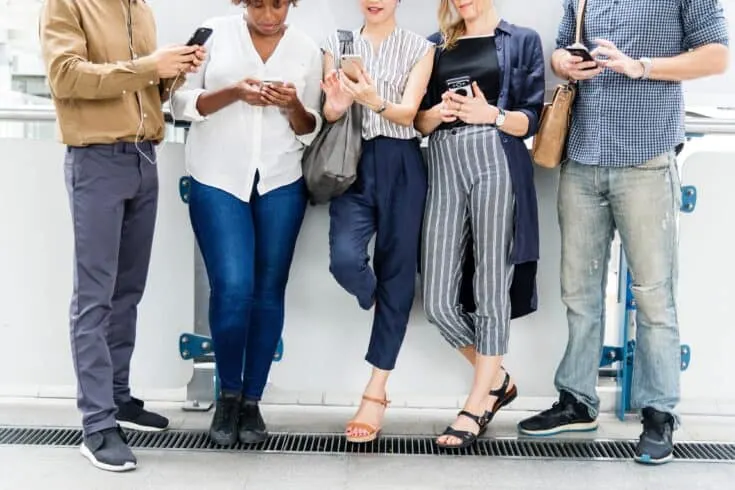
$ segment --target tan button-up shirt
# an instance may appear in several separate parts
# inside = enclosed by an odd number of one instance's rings
[[[168,97],[173,80],[159,80],[156,63],[149,55],[156,50],[156,31],[153,13],[144,0],[45,0],[40,21],[40,36],[53,100],[56,107],[61,139],[67,145],[80,146],[121,141],[148,141],[159,142],[163,139],[165,126],[161,107],[162,99]],[[183,83],[186,75],[182,74],[178,82]]]

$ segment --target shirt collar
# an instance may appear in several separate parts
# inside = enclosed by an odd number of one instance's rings
[[[512,34],[512,30],[511,26],[508,22],[503,19],[501,19],[496,29],[506,34],[510,35]]]

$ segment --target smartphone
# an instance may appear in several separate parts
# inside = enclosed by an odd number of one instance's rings
[[[263,85],[271,85],[280,86],[284,85],[284,81],[282,79],[278,78],[270,77],[271,78],[266,78],[261,81]]]
[[[472,79],[468,76],[460,76],[462,77],[457,77],[446,80],[446,83],[448,90],[467,97],[473,97],[474,95],[472,87]]]
[[[583,62],[595,61],[590,52],[584,45],[579,44],[575,44],[565,48],[566,51],[575,56],[581,57]],[[587,68],[588,69],[592,69],[595,67]]]
[[[346,54],[341,56],[340,61],[340,67],[344,72],[352,81],[356,81],[359,77],[358,75],[364,67],[363,61],[361,55],[350,54]]]
[[[212,28],[203,27],[199,27],[194,33],[189,40],[186,45],[189,46],[203,46],[207,41],[213,32]]]

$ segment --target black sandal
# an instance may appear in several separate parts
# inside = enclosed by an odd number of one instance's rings
[[[517,398],[518,394],[517,386],[515,384],[508,392],[508,387],[511,379],[509,374],[506,372],[503,384],[499,389],[490,391],[488,395],[496,397],[496,400],[491,411],[486,411],[482,419],[486,423],[480,435],[487,429],[487,425],[491,422],[495,414],[502,408],[510,404]]]
[[[439,437],[447,436],[454,437],[461,440],[461,444],[449,444],[436,442],[437,446],[443,449],[463,449],[472,446],[477,440],[479,436],[487,427],[487,423],[485,420],[485,415],[479,416],[464,410],[459,412],[458,417],[463,416],[475,422],[479,428],[478,435],[470,431],[463,431],[455,429],[450,425],[445,430]]]

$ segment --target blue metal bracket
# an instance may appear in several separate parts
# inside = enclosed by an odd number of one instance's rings
[[[189,193],[191,182],[191,177],[185,176],[180,178],[179,183],[179,192],[181,200],[185,203],[189,203]]]
[[[610,366],[614,363],[619,362],[616,375],[616,381],[619,389],[616,407],[616,415],[620,420],[624,420],[626,413],[631,412],[632,377],[636,346],[636,340],[630,338],[630,329],[636,310],[636,304],[632,289],[632,279],[623,255],[621,255],[621,268],[624,272],[621,276],[621,283],[625,280],[625,300],[623,312],[621,344],[626,347],[618,346],[603,346],[602,355],[600,361],[600,367]],[[681,363],[679,368],[684,371],[689,367],[691,360],[691,346],[683,344],[680,348]]]
[[[697,196],[697,192],[696,187],[692,186],[683,186],[681,189],[682,194],[682,198],[681,211],[687,213],[693,212],[696,206]]]
[[[191,334],[187,333],[180,336],[179,341],[179,350],[181,358],[185,360],[190,360],[199,357],[205,356],[213,353],[212,341],[210,337],[196,334]],[[284,351],[284,343],[282,337],[279,342],[273,358],[273,362],[278,362],[282,360]]]

